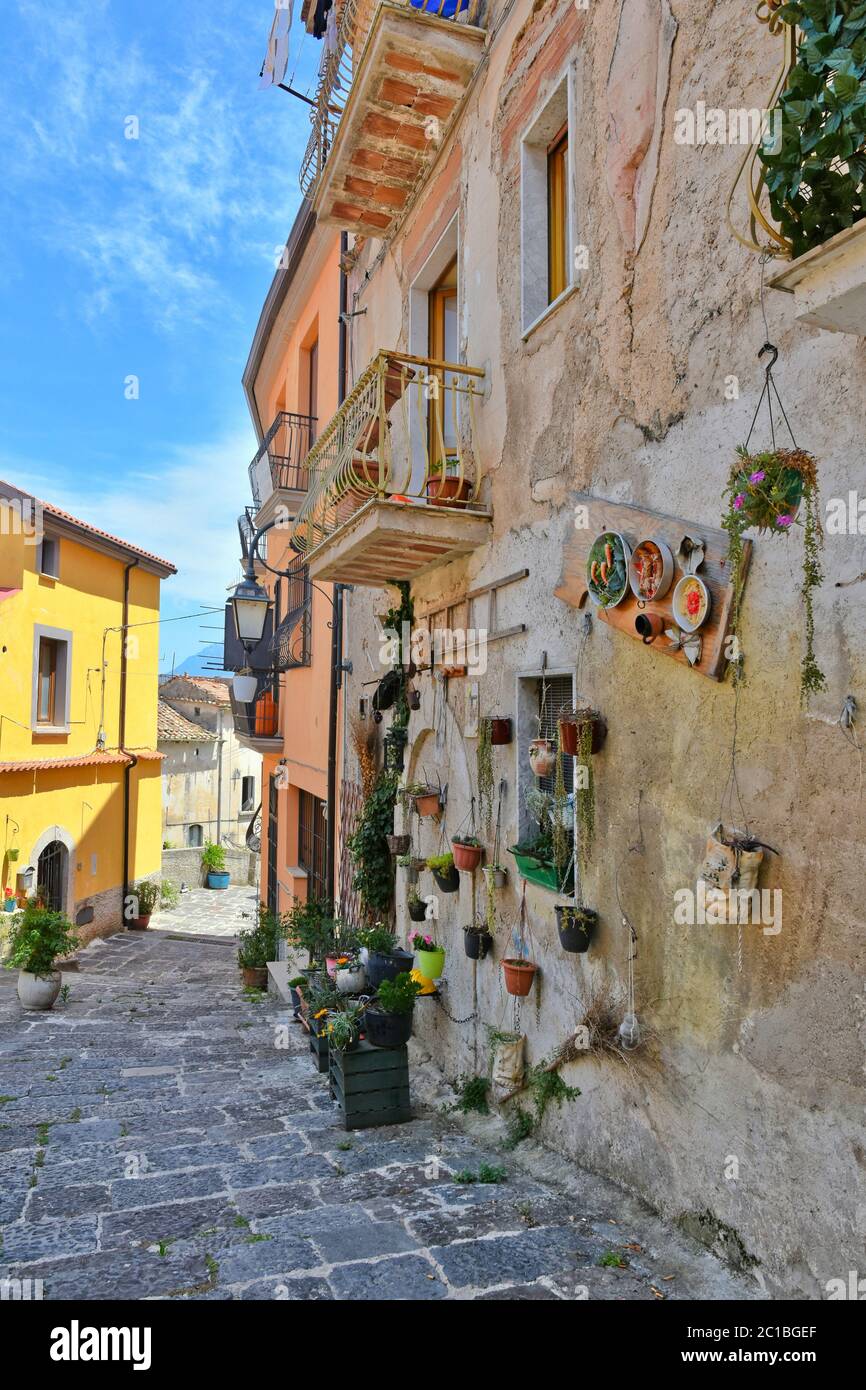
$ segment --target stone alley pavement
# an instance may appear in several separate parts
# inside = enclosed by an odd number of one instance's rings
[[[756,1282],[733,1274],[628,1197],[560,1159],[545,1161],[551,1176],[533,1176],[520,1152],[504,1153],[492,1137],[473,1137],[443,1113],[422,1112],[405,1126],[346,1133],[309,1054],[306,1036],[277,1000],[242,993],[232,941],[173,939],[161,932],[119,934],[80,952],[80,971],[64,974],[70,995],[49,1014],[23,1013],[16,995],[16,973],[0,970],[0,1277],[41,1279],[45,1299],[170,1298],[221,1299],[733,1299],[761,1297]],[[454,1173],[487,1162],[508,1169],[502,1185],[458,1185]],[[628,1267],[608,1267],[618,1253]]]

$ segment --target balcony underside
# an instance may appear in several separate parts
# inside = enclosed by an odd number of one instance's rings
[[[485,37],[482,29],[384,3],[377,13],[314,198],[319,221],[348,229],[362,235],[389,236],[398,224],[416,182],[430,168],[455,119],[482,53]]]
[[[364,505],[353,518],[309,553],[308,560],[311,579],[379,587],[395,580],[411,580],[431,569],[469,552],[490,540],[492,530],[490,513],[466,508],[416,505],[374,499]]]

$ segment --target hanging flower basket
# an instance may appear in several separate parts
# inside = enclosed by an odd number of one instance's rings
[[[441,855],[431,857],[427,862],[427,866],[431,871],[436,882],[441,891],[445,893],[457,892],[459,888],[459,874],[455,865],[452,851]]]
[[[479,867],[483,853],[483,848],[474,837],[455,837],[452,841],[452,849],[454,866],[458,871],[473,872]]]
[[[523,959],[515,958],[505,958],[502,963],[506,989],[510,995],[524,997],[529,993],[538,967],[533,963]]]
[[[558,932],[561,946],[567,953],[584,953],[588,950],[598,919],[597,914],[592,910],[569,904],[560,904],[555,907]]]
[[[483,872],[489,888],[491,885],[493,888],[500,889],[506,886],[508,872],[506,868],[498,864],[493,864],[484,867]]]
[[[554,740],[546,738],[538,738],[529,743],[529,759],[531,768],[534,775],[539,778],[550,776],[554,770],[556,758],[556,745]]]
[[[427,904],[417,893],[408,897],[407,904],[409,916],[412,921],[417,923],[426,920]]]
[[[571,712],[560,717],[559,724],[560,746],[563,753],[572,757],[577,756],[582,739],[582,731],[585,723],[591,723],[592,729],[590,752],[594,755],[600,751],[605,741],[607,730],[607,724],[597,710],[584,709]]]
[[[820,556],[824,537],[819,516],[817,468],[815,457],[795,445],[792,449],[777,449],[751,454],[745,445],[738,449],[738,462],[733,466],[726,491],[727,510],[722,523],[729,536],[728,563],[734,594],[731,628],[736,633],[739,625],[739,611],[745,572],[742,538],[747,529],[755,527],[764,535],[787,536],[796,525],[803,528],[803,563],[801,593],[804,609],[804,652],[801,663],[801,701],[805,706],[810,695],[826,689],[826,680],[815,658],[813,592],[824,580]],[[768,367],[765,392],[769,392],[772,378]]]
[[[475,926],[466,926],[464,930],[464,948],[466,956],[471,959],[480,960],[485,958],[493,942],[493,937],[486,929]]]
[[[389,834],[385,836],[389,851],[392,856],[404,855],[408,853],[411,842],[409,834]]]

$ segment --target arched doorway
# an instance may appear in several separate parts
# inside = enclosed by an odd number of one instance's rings
[[[56,839],[51,841],[44,847],[37,858],[36,893],[41,902],[52,911],[63,911],[65,907],[68,873],[68,851],[62,841]]]

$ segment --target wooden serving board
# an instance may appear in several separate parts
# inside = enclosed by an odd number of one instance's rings
[[[586,606],[597,618],[644,644],[633,623],[640,612],[661,614],[667,627],[677,628],[672,608],[673,591],[684,572],[675,556],[685,535],[702,539],[706,554],[697,574],[705,583],[712,597],[709,615],[699,630],[703,641],[701,660],[689,669],[715,680],[722,680],[726,671],[725,639],[730,627],[733,593],[727,562],[728,536],[724,530],[634,506],[580,494],[573,497],[574,505],[587,508],[588,526],[572,529],[563,549],[562,574],[553,594],[579,609]],[[664,598],[640,606],[630,589],[617,606],[604,609],[589,599],[586,572],[587,559],[595,537],[608,530],[621,534],[633,550],[641,540],[657,538],[665,542],[675,557],[674,579]],[[648,645],[646,650],[665,654],[688,667],[687,657],[663,634]],[[753,543],[743,540],[744,568],[747,574]]]

